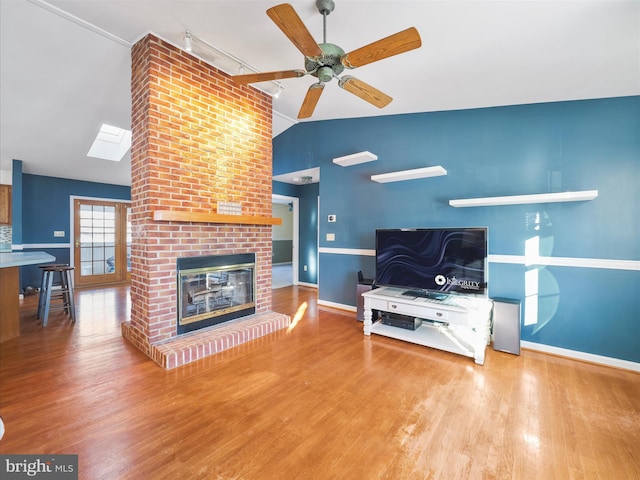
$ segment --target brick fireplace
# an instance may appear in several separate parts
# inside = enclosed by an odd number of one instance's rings
[[[173,368],[288,326],[290,317],[271,311],[271,225],[278,223],[271,215],[272,204],[271,191],[272,154],[271,147],[271,97],[251,87],[235,85],[228,76],[193,56],[149,34],[132,47],[132,180],[131,321],[122,326],[123,336],[164,368]],[[177,264],[179,258],[219,255],[242,255],[255,254],[255,314],[179,336],[177,329],[178,307],[177,280]]]

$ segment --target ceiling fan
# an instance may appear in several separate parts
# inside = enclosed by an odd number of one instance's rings
[[[297,118],[307,118],[311,116],[323,91],[325,83],[336,78],[340,87],[379,108],[383,108],[391,102],[392,98],[370,85],[349,75],[339,76],[345,69],[352,69],[421,47],[421,38],[416,28],[412,27],[347,53],[337,45],[326,42],[326,18],[335,8],[334,0],[316,0],[316,6],[323,17],[323,43],[317,43],[293,8],[290,4],[280,4],[268,9],[266,13],[305,57],[305,70],[299,69],[238,75],[231,77],[236,83],[245,84],[299,77],[311,75],[317,78],[318,82],[311,85],[307,92]]]

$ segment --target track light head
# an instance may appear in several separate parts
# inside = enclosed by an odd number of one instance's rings
[[[188,52],[192,52],[192,39],[191,32],[187,30],[185,34],[184,41],[185,46],[185,50]]]

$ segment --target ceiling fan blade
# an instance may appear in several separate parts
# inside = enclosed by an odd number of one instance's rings
[[[268,9],[266,13],[281,30],[305,57],[318,58],[324,54],[296,12],[290,4],[280,4]]]
[[[388,105],[393,99],[389,96],[364,82],[348,75],[339,78],[339,86],[344,89],[377,107],[382,108]]]
[[[402,53],[418,48],[422,45],[420,35],[415,27],[411,27],[405,30],[384,38],[348,53],[342,56],[341,63],[347,68],[355,68],[383,59]]]
[[[318,101],[323,91],[324,87],[324,83],[315,83],[310,86],[305,97],[302,105],[299,112],[298,117],[299,119],[311,117],[314,111]]]
[[[236,75],[231,77],[233,81],[239,84],[247,84],[268,81],[290,78],[302,77],[307,73],[302,70],[287,70],[285,71],[278,71],[246,74]]]

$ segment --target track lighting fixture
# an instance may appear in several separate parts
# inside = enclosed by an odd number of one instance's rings
[[[192,39],[191,32],[187,30],[185,34],[184,41],[185,46],[185,50],[188,52],[192,52]]]
[[[228,74],[233,76],[236,71],[241,75],[247,72],[256,73],[257,69],[228,52],[213,45],[189,30],[186,30],[183,38],[185,51],[193,54],[193,44],[197,42],[197,53],[194,54],[208,63]],[[271,85],[269,86],[257,86],[255,87],[277,99],[284,87],[281,83],[274,79],[270,79],[263,83]],[[212,56],[208,51],[213,52]]]

